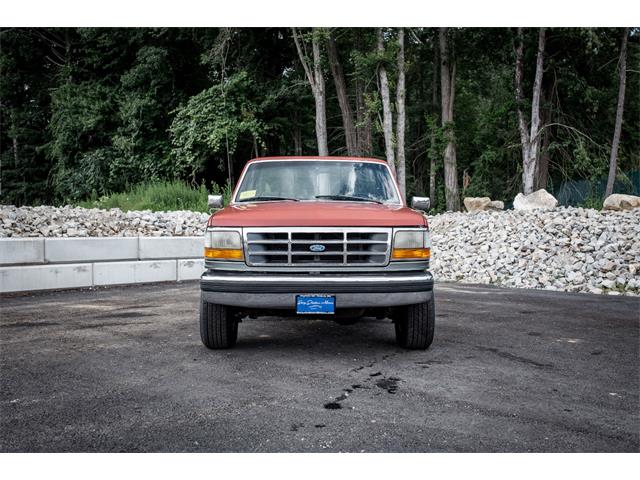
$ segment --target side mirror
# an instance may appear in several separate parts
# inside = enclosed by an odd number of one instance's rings
[[[223,207],[223,196],[221,195],[208,195],[208,206],[209,208],[218,209]]]
[[[411,202],[411,208],[426,211],[430,208],[430,198],[428,197],[412,197]]]

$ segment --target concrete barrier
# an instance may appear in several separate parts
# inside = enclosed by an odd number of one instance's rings
[[[204,242],[202,237],[139,237],[139,250],[138,258],[141,260],[173,258],[202,258],[204,246]]]
[[[44,263],[44,238],[11,238],[9,239],[0,239],[0,265],[9,264],[40,264]]]
[[[139,250],[137,237],[107,237],[103,238],[47,238],[45,241],[45,263],[86,262],[101,261],[124,260],[135,260],[139,258],[138,254]]]
[[[107,237],[95,238],[0,238],[0,293],[73,288],[110,285],[198,279],[204,270],[203,252],[204,242],[202,237]]]
[[[93,271],[92,264],[83,263],[85,264],[69,264],[38,266],[0,267],[0,292],[7,292],[30,291],[53,289],[62,289],[88,287],[93,286]]]
[[[93,264],[94,272],[94,285],[99,286],[121,284],[128,284],[167,281],[177,281],[177,271],[176,260],[157,260],[155,261],[108,262]]]
[[[177,279],[178,281],[199,279],[204,271],[204,259],[178,259],[177,262]]]

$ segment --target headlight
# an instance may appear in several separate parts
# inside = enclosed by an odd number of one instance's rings
[[[204,254],[205,258],[223,260],[244,260],[242,245],[242,240],[240,232],[231,230],[210,230],[205,233],[205,250]]]
[[[430,257],[430,241],[427,229],[420,229],[418,230],[400,230],[395,232],[392,255],[392,260],[428,260]]]

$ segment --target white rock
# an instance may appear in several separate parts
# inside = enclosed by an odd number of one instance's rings
[[[612,194],[605,199],[603,203],[603,209],[606,210],[620,211],[621,210],[629,210],[640,207],[640,197],[631,195],[619,194]]]
[[[495,209],[496,207],[492,206],[492,200],[488,197],[465,197],[463,201],[465,207],[467,211],[471,213],[489,210],[490,209]]]
[[[541,189],[528,195],[520,193],[515,197],[513,205],[514,209],[528,211],[540,209],[548,210],[556,208],[558,201],[544,189]]]
[[[628,295],[640,295],[640,209],[613,211],[560,207],[553,210],[496,211],[489,213],[470,214],[453,212],[429,217],[432,245],[432,270],[437,280],[461,281],[475,283],[491,283],[509,287],[533,288],[600,293],[614,289]],[[206,227],[207,214],[192,212],[123,212],[118,209],[104,210],[67,207],[28,207],[0,206],[0,237],[55,237],[80,235],[117,237],[201,235]]]

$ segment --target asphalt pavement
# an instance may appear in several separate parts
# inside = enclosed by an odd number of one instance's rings
[[[244,319],[235,350],[209,351],[200,342],[198,326],[199,285],[195,282],[0,297],[0,452],[118,451],[399,452],[601,452],[638,452],[640,448],[640,298],[441,284],[436,285],[436,333],[433,345],[428,351],[407,351],[395,346],[392,322],[370,318],[346,327],[325,318],[274,318]]]

